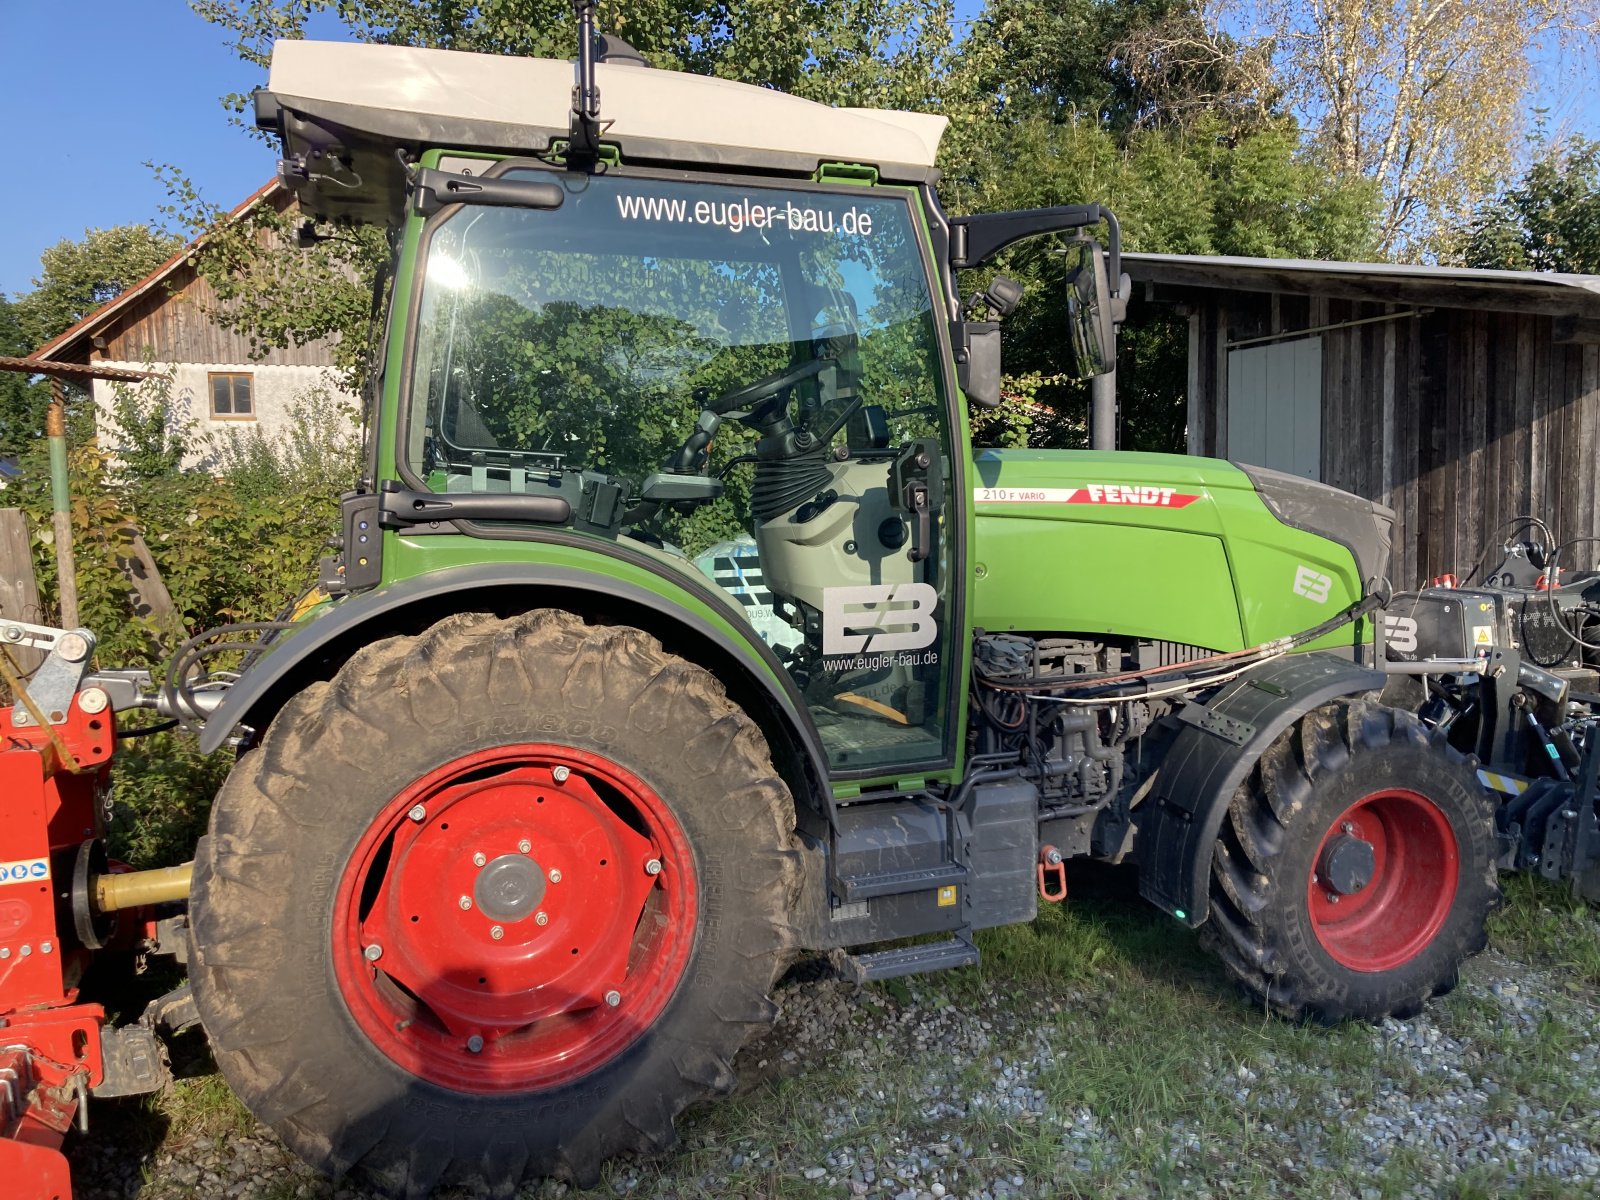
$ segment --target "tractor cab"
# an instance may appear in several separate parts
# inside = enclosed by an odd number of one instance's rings
[[[485,554],[536,564],[557,546],[641,579],[666,610],[701,595],[791,697],[791,708],[811,726],[833,776],[880,777],[956,766],[968,636],[963,605],[969,464],[963,398],[998,400],[998,315],[1019,299],[1000,286],[963,309],[951,273],[1019,237],[1110,219],[1095,206],[1015,215],[997,228],[946,221],[932,189],[942,116],[831,108],[759,88],[608,60],[602,40],[600,61],[578,65],[605,99],[603,124],[583,108],[595,99],[567,63],[379,46],[279,43],[256,117],[284,141],[283,176],[309,215],[326,222],[383,220],[397,233],[397,256],[368,490],[346,504],[346,545],[374,548],[334,567],[330,592],[390,584]],[[1088,344],[1111,336],[1104,264],[1085,271]]]

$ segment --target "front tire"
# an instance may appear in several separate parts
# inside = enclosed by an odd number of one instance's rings
[[[1359,701],[1334,703],[1306,715],[1272,744],[1236,794],[1213,855],[1209,918],[1203,938],[1248,992],[1282,1015],[1324,1022],[1416,1015],[1426,999],[1452,989],[1462,960],[1485,946],[1485,919],[1499,901],[1491,800],[1460,755],[1430,741],[1422,724],[1405,712]]]
[[[710,675],[633,629],[587,626],[570,614],[542,611],[504,620],[478,614],[448,618],[416,638],[394,638],[363,648],[330,683],[313,685],[289,703],[224,784],[198,852],[192,900],[194,992],[220,1068],[241,1099],[307,1161],[335,1176],[356,1169],[389,1194],[422,1196],[444,1182],[507,1195],[524,1176],[557,1175],[587,1183],[611,1155],[669,1147],[674,1116],[692,1100],[733,1086],[732,1057],[750,1032],[776,1016],[767,992],[791,956],[788,916],[798,878],[791,802],[758,731]]]

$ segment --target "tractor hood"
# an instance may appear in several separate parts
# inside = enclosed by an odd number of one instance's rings
[[[1175,455],[1031,450],[986,450],[975,455],[976,569],[974,623],[985,629],[1119,634],[1215,650],[1237,649],[1311,628],[1363,597],[1387,570],[1392,511],[1336,489],[1281,473],[1210,459]],[[1344,644],[1370,636],[1360,627],[1344,629],[1318,645]]]

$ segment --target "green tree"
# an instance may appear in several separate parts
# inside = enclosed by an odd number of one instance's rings
[[[1600,274],[1600,142],[1579,137],[1553,144],[1536,139],[1534,160],[1521,179],[1478,208],[1462,251],[1464,262],[1473,267]]]
[[[949,43],[952,7],[948,0],[727,0],[709,5],[678,0],[605,0],[598,6],[597,27],[626,39],[661,67],[741,80],[833,102],[866,105],[929,103],[940,60]],[[265,65],[274,39],[303,37],[308,19],[319,13],[333,13],[360,41],[539,57],[571,58],[577,36],[570,0],[485,0],[467,5],[455,0],[190,0],[194,12],[227,32],[242,59]],[[229,98],[240,109],[244,96]]]
[[[1195,0],[989,0],[960,50],[955,66],[956,86],[970,95],[976,110],[1015,120],[1043,117],[1057,122],[1087,117],[1120,134],[1136,128],[1186,123],[1203,112],[1237,126],[1251,125],[1269,111],[1276,98],[1263,47],[1246,47],[1209,25]]]
[[[0,455],[19,455],[43,432],[44,412],[49,400],[48,384],[31,382],[27,376],[13,372],[0,372]],[[25,334],[15,305],[0,294],[0,357],[25,357],[32,348]]]
[[[32,291],[13,297],[15,313],[23,341],[34,350],[145,277],[182,248],[184,240],[143,224],[128,224],[105,229],[90,229],[77,241],[66,239],[44,250]]]

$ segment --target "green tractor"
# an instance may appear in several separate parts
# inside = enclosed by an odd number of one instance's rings
[[[976,963],[975,930],[1032,919],[1040,899],[1064,896],[1066,859],[1132,863],[1147,899],[1202,935],[1257,1000],[1297,1020],[1403,1017],[1452,985],[1497,897],[1492,805],[1470,768],[1407,713],[1384,707],[1371,627],[1384,598],[1391,513],[1304,479],[1218,461],[1137,453],[974,450],[966,411],[999,399],[1001,323],[1022,290],[1001,277],[965,297],[958,276],[1029,236],[1067,235],[1071,350],[1086,376],[1107,370],[1126,293],[1116,219],[1096,205],[949,218],[935,196],[940,116],[828,108],[764,89],[652,69],[623,44],[586,35],[573,64],[386,46],[280,42],[255,114],[285,147],[281,175],[316,221],[387,224],[395,254],[370,400],[364,485],[344,498],[341,548],[324,566],[324,593],[233,679],[193,646],[175,666],[164,705],[203,725],[202,747],[240,750],[196,857],[189,954],[193,993],[220,1067],[242,1100],[310,1163],[416,1196],[445,1181],[503,1191],[532,1174],[591,1180],[610,1155],[665,1149],[684,1106],[733,1087],[739,1047],[774,1018],[773,983],[801,953],[820,953],[858,982]]]

